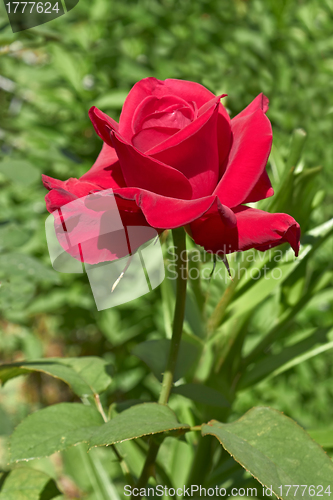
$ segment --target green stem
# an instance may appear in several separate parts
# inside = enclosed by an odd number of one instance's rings
[[[235,275],[235,277],[228,286],[224,292],[221,298],[211,316],[208,321],[207,328],[208,336],[211,336],[218,327],[222,322],[225,312],[231,301],[235,292],[238,283],[238,279]]]
[[[133,479],[130,472],[129,468],[126,462],[119,452],[116,446],[117,445],[111,445],[111,447],[113,451],[116,456],[123,473],[127,480],[132,486],[133,483]],[[94,398],[96,406],[103,419],[105,423],[108,421],[107,417],[105,413],[98,394],[94,394]]]
[[[234,296],[237,287],[250,261],[240,262],[239,259],[234,262],[233,268],[235,271],[234,276],[225,290],[207,323],[207,345],[216,345],[216,342],[221,334],[221,332],[217,331],[224,319],[226,311]],[[211,469],[216,441],[210,436],[200,436],[188,480],[187,485],[198,484],[203,485],[205,480]]]
[[[210,436],[206,436],[204,437],[200,436],[199,439],[196,452],[193,460],[191,469],[189,477],[186,486],[188,487],[194,484],[203,486],[205,478],[209,472],[211,467],[211,463],[213,452],[214,439]]]
[[[108,421],[107,417],[105,413],[102,405],[100,399],[99,394],[94,394],[94,400],[97,408],[103,419],[105,423]]]
[[[164,485],[168,486],[168,488],[174,487],[173,486],[173,484],[169,476],[165,471],[163,467],[159,461],[155,459],[155,467],[156,473],[160,478],[162,480]],[[147,446],[144,446],[142,442],[139,440],[134,440],[134,443],[139,450],[145,454],[147,453]]]
[[[207,333],[210,343],[215,339],[215,333],[218,328],[222,323],[227,309],[233,298],[236,291],[236,289],[246,270],[249,266],[251,261],[247,258],[244,263],[243,261],[238,259],[233,266],[235,270],[235,274],[233,278],[224,292],[221,298],[208,321],[207,326]]]
[[[187,259],[185,255],[186,251],[186,234],[183,228],[177,228],[172,231],[174,245],[175,249],[177,281],[176,292],[176,302],[174,316],[172,337],[167,365],[163,376],[162,387],[158,403],[167,405],[172,388],[174,375],[179,351],[185,312],[186,295],[187,275]],[[155,473],[155,462],[160,447],[160,443],[156,443],[152,437],[144,466],[140,477],[137,483],[137,488],[144,488],[149,479]]]
[[[151,439],[145,463],[139,479],[136,485],[138,489],[145,487],[150,477],[155,475],[155,463],[160,446],[160,444],[155,442],[152,437]],[[134,496],[131,497],[134,498]]]
[[[186,234],[183,228],[179,228],[172,231],[173,238],[175,249],[175,255],[177,256],[176,265],[177,279],[176,302],[174,316],[172,337],[167,365],[163,376],[162,387],[159,399],[159,404],[167,404],[170,394],[172,388],[174,373],[176,366],[182,333],[185,310],[186,297],[187,275],[186,256],[183,262],[182,257],[186,252]]]

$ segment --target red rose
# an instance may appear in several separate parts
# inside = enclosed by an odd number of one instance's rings
[[[147,78],[134,85],[126,100],[118,123],[95,107],[91,107],[89,114],[96,131],[104,142],[102,150],[96,162],[90,170],[79,179],[70,179],[64,182],[43,175],[44,186],[50,191],[46,197],[47,208],[51,212],[74,200],[92,193],[112,188],[115,196],[123,225],[149,225],[159,230],[184,226],[198,244],[213,252],[221,251],[226,253],[253,248],[264,250],[288,241],[297,255],[299,247],[300,229],[298,223],[290,216],[282,213],[272,214],[244,206],[250,202],[254,202],[273,195],[273,190],[265,169],[272,143],[271,124],[265,114],[268,108],[268,99],[262,94],[258,95],[247,108],[231,120],[220,100],[222,96],[217,97],[198,83],[172,79],[161,81],[154,78]],[[111,236],[108,242],[104,241],[104,254],[90,257],[90,262],[114,259]],[[98,253],[100,245],[94,245],[94,251]],[[96,217],[102,218],[97,210]]]

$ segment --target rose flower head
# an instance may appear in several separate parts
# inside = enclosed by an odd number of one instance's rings
[[[89,240],[83,259],[90,264],[116,259],[123,256],[121,250],[117,249],[116,233],[104,231],[99,234],[100,229],[107,222],[109,210],[103,204],[98,208],[98,197],[108,189],[116,201],[122,224],[126,226],[150,226],[158,231],[184,226],[196,243],[213,253],[221,252],[225,254],[254,248],[262,251],[288,241],[297,256],[299,250],[300,226],[290,215],[282,213],[273,214],[246,206],[247,203],[259,201],[274,194],[266,169],[272,143],[272,127],[266,115],[269,100],[261,93],[244,110],[231,120],[221,100],[225,96],[216,96],[203,86],[194,82],[172,79],[162,81],[155,78],[147,78],[136,83],[127,96],[121,114],[119,123],[95,107],[90,108],[89,116],[97,133],[104,142],[101,152],[92,168],[79,179],[71,178],[64,182],[44,175],[43,182],[49,192],[46,196],[47,210],[54,213],[69,203],[75,208],[69,210],[66,232],[75,234],[75,242]],[[73,202],[94,193],[97,200],[93,209]],[[63,248],[79,259],[79,251],[65,246],[60,239]],[[58,224],[65,224],[58,216]]]

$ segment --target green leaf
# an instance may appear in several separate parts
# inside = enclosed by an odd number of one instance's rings
[[[107,450],[97,448],[88,453],[88,447],[86,443],[82,443],[75,446],[71,447],[63,451],[61,455],[66,473],[72,478],[79,489],[83,491],[87,491],[91,490],[94,492],[93,496],[94,500],[120,500],[119,496],[110,476],[110,470],[108,466],[111,465],[112,469],[119,471],[119,464],[113,464],[114,458],[112,457],[113,453],[102,453]],[[107,470],[104,469],[107,464]],[[143,464],[141,460],[140,465]]]
[[[13,429],[13,419],[12,417],[2,405],[0,405],[0,436],[10,435]]]
[[[268,200],[263,202],[263,206],[270,212],[280,212],[290,205],[293,196],[295,177],[295,169],[300,161],[302,152],[306,138],[306,132],[302,129],[295,129],[293,132],[290,150],[288,159],[285,165],[285,168],[281,176],[280,181],[274,196]]]
[[[38,260],[35,258],[25,254],[15,253],[8,253],[0,256],[0,276],[9,276],[12,280],[12,277],[18,277],[30,281],[39,283],[42,282],[53,283],[57,284],[60,280],[58,273],[52,269],[44,265]]]
[[[132,353],[146,363],[158,379],[162,381],[162,375],[165,369],[167,363],[170,347],[170,339],[162,339],[160,340],[154,340],[146,341],[135,346]],[[179,353],[174,377],[174,381],[176,381],[185,375],[196,361],[199,355],[199,350],[197,346],[183,340],[180,345]]]
[[[105,500],[122,500],[118,492],[116,487],[111,480],[108,472],[103,465],[103,464],[97,455],[92,452],[88,454],[85,452],[86,458],[86,469],[88,469],[91,482],[93,486],[94,491],[98,498]]]
[[[331,236],[333,228],[333,219],[330,220],[308,232],[302,239],[302,243],[299,255],[296,259],[291,248],[287,251],[277,266],[273,267],[264,273],[259,269],[261,276],[259,280],[254,282],[251,286],[245,287],[245,291],[241,290],[240,296],[235,299],[227,310],[231,314],[235,317],[240,315],[247,311],[252,310],[268,296],[272,293],[275,288],[284,282],[289,275],[300,265],[302,261],[311,255],[325,242],[327,238]],[[246,284],[251,280],[251,268],[247,278]],[[268,262],[264,259],[260,259],[262,264]],[[256,262],[254,265],[258,265]]]
[[[0,250],[18,247],[22,245],[27,242],[30,236],[28,232],[23,229],[15,223],[7,223],[9,224],[4,224],[0,226]]]
[[[91,356],[76,358],[49,358],[28,362],[19,362],[10,364],[0,365],[0,381],[4,383],[11,378],[34,371],[42,372],[54,377],[62,380],[70,386],[74,393],[81,397],[85,397],[100,393],[106,390],[112,379],[108,372],[110,365],[104,360],[100,358]]]
[[[207,386],[200,384],[191,383],[187,384],[183,384],[173,388],[172,393],[179,394],[187,398],[202,404],[207,405],[221,407],[229,407],[230,404],[226,398],[218,391]]]
[[[200,310],[200,307],[198,303],[193,288],[188,288],[188,292],[186,297],[185,318],[185,324],[188,324],[191,330],[197,337],[201,338],[205,338],[205,330],[204,325],[202,319],[202,314]],[[192,280],[193,283],[196,280]]]
[[[52,49],[53,63],[58,72],[64,79],[70,83],[75,90],[79,93],[83,91],[83,86],[82,82],[86,69],[84,66],[84,59],[76,54],[75,55],[70,51],[66,50],[64,46],[53,44]]]
[[[318,167],[308,168],[303,170],[295,175],[294,187],[293,188],[292,201],[289,212],[297,221],[303,229],[303,231],[307,229],[311,218],[311,214],[313,211],[312,204],[320,185],[319,181],[319,177],[322,172],[322,167]],[[316,176],[318,180],[317,182]]]
[[[114,108],[115,109],[121,109],[128,94],[128,91],[120,89],[116,89],[106,93],[101,96],[93,101],[92,105],[93,105],[103,110],[104,109]]]
[[[317,331],[303,340],[291,346],[284,348],[279,354],[266,356],[264,359],[256,363],[252,369],[244,373],[239,382],[239,388],[243,389],[261,381],[268,376],[272,377],[276,376],[308,359],[328,350],[333,348],[333,341],[326,342],[332,338],[329,329]]]
[[[97,319],[97,325],[101,331],[106,337],[113,346],[121,345],[140,333],[140,328],[138,324],[133,324],[128,327],[120,323],[119,312],[115,309],[106,309],[102,311],[99,311]]]
[[[35,182],[40,181],[41,175],[38,169],[29,162],[25,160],[11,159],[6,159],[0,163],[0,172],[7,178],[20,186],[29,186]]]
[[[0,492],[0,500],[51,500],[60,494],[60,493],[52,479],[44,473],[34,469],[26,468],[19,468],[10,472],[3,482]]]
[[[228,424],[212,421],[202,426],[202,435],[214,435],[231,455],[261,483],[271,488],[276,495],[284,500],[288,500],[287,489],[283,487],[283,495],[278,488],[282,485],[306,485],[323,486],[324,490],[332,484],[333,472],[333,463],[318,444],[314,442],[306,432],[292,420],[279,412],[270,408],[259,407],[252,409],[237,421]],[[300,488],[292,498],[301,500],[310,496],[303,496]]]
[[[172,326],[173,316],[175,305],[175,291],[173,287],[173,283],[171,279],[169,279],[171,275],[169,267],[168,260],[165,268],[166,278],[162,282],[160,286],[161,290],[162,304],[163,315],[165,332],[168,339],[171,339],[172,335]]]
[[[188,252],[188,277],[190,285],[190,289],[192,289],[200,315],[200,320],[203,312],[206,300],[206,296],[202,286],[202,280],[200,272],[201,272],[202,266],[201,262],[203,258],[203,254],[198,253],[198,249],[196,246]],[[189,237],[187,241],[190,241]]]
[[[33,282],[26,279],[22,279],[16,276],[14,276],[9,279],[5,279],[1,281],[0,306],[6,317],[11,321],[10,316],[15,311],[25,317],[27,304],[33,299],[36,291],[36,286]],[[0,269],[0,275],[2,274]]]
[[[308,434],[320,445],[325,448],[333,448],[333,427],[329,427],[329,428],[320,429],[308,430]]]
[[[300,161],[307,135],[304,129],[298,128],[293,131],[290,148],[289,155],[286,164],[286,168],[296,167]]]
[[[97,446],[109,445],[119,443],[127,440],[134,439],[144,436],[175,430],[189,429],[190,425],[178,423],[175,413],[169,407],[155,403],[145,403],[140,405],[136,405],[124,411],[108,422],[103,425],[99,430],[94,433],[90,440],[90,448]]]
[[[320,292],[332,282],[333,276],[333,272],[325,271],[315,279],[308,287],[306,292],[294,306],[287,309],[283,312],[278,321],[268,332],[266,336],[256,343],[255,347],[251,346],[252,350],[244,359],[244,364],[249,365],[250,364],[259,357],[262,358],[263,353],[266,352],[269,347],[276,340],[287,336],[289,331],[287,327],[293,319],[307,304],[312,299],[318,300],[322,303]]]
[[[192,251],[188,255],[188,259],[189,273],[188,277],[189,285],[187,289],[184,324],[184,330],[190,330],[195,335],[200,338],[204,338],[205,332],[202,317],[202,311],[204,303],[204,297],[201,288],[199,276],[200,272],[200,263],[196,261],[197,254]],[[166,277],[161,285],[162,303],[164,318],[164,326],[167,338],[171,338],[172,334],[172,327],[176,296],[176,287],[174,277],[174,273],[175,259],[166,261],[165,271]],[[171,246],[167,253],[172,252]]]
[[[279,151],[275,145],[273,144],[269,158],[269,162],[271,165],[272,170],[274,178],[278,181],[280,180],[285,170],[285,163]]]
[[[61,403],[40,410],[26,417],[17,427],[13,433],[10,440],[10,462],[26,461],[37,458],[49,456],[55,452],[63,450],[73,445],[83,442],[87,442],[89,438],[103,422],[102,417],[95,408],[78,403]]]

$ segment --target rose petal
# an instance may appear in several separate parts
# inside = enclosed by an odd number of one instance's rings
[[[160,127],[156,127],[152,128],[147,128],[142,130],[137,134],[132,137],[132,142],[133,146],[142,152],[145,152],[150,149],[153,145],[157,145],[165,141],[170,137],[179,131],[179,129],[166,128]]]
[[[166,112],[156,112],[147,116],[142,122],[141,129],[156,127],[167,127],[180,130],[185,127],[191,123],[193,114],[193,110],[189,107],[183,107],[175,110]]]
[[[132,135],[132,118],[136,110],[140,104],[146,97],[153,96],[160,98],[169,95],[177,96],[189,103],[194,101],[199,108],[208,101],[214,98],[214,94],[198,83],[181,80],[169,79],[163,81],[150,77],[137,82],[130,91],[124,103],[119,122],[119,133],[129,141]]]
[[[113,141],[127,186],[138,187],[165,196],[176,198],[190,199],[192,194],[192,190],[189,182],[182,173],[161,162],[142,153],[130,144],[126,143],[124,139],[117,134],[113,134]]]
[[[51,177],[44,174],[42,174],[42,182],[45,188],[49,190],[49,191],[56,188],[64,188],[65,184],[66,181],[62,181]]]
[[[142,213],[135,208],[134,212],[127,211],[133,204],[129,200],[120,211],[116,200],[111,190],[105,190],[96,194],[77,199],[54,212],[56,234],[59,242],[65,251],[76,259],[90,265],[121,258],[129,254],[128,239],[124,226],[148,226],[147,222]],[[147,241],[144,231],[137,231],[137,237],[135,241],[135,249],[131,241],[131,251],[135,252],[136,248]]]
[[[159,99],[155,96],[152,95],[145,98],[136,109],[133,116],[132,121],[132,135],[139,132],[142,127],[142,123],[147,117],[151,115],[159,112],[170,111],[183,107],[187,107],[191,112],[191,118],[193,119],[194,116],[193,107],[191,106],[185,101],[177,96],[167,95]],[[122,134],[129,142],[132,137],[127,137],[126,134]],[[118,131],[121,133],[121,130]]]
[[[82,181],[78,179],[71,178],[66,181],[57,180],[45,175],[42,175],[42,180],[45,187],[50,190],[45,199],[46,199],[47,211],[51,212],[75,199],[85,196],[93,192],[99,191],[100,187],[92,183]]]
[[[237,117],[243,117],[253,113],[254,112],[258,109],[262,109],[264,113],[268,113],[267,112],[269,108],[269,99],[262,93],[260,93],[248,106],[237,115]]]
[[[260,95],[244,110],[231,121],[231,125],[233,140],[225,172],[214,193],[218,195],[221,201],[226,205],[230,207],[234,207],[244,202],[255,188],[265,168],[271,148],[272,140],[272,132],[270,122],[264,113],[264,109],[267,109],[267,99]]]
[[[81,181],[88,181],[97,184],[104,189],[124,187],[126,186],[121,170],[117,155],[115,149],[104,142],[102,149],[96,161],[89,171],[80,178]]]
[[[209,101],[215,97],[213,93],[199,83],[184,80],[174,79],[167,79],[163,82],[168,89],[170,94],[176,95],[188,102],[194,101],[197,105],[198,108],[202,107],[205,103]]]
[[[69,178],[65,183],[65,189],[67,190],[78,197],[86,196],[87,195],[100,190],[100,187],[93,183],[87,182],[80,179],[73,178]]]
[[[219,107],[219,111],[217,127],[218,131],[217,135],[219,155],[220,172],[221,176],[223,172],[222,168],[229,152],[231,147],[231,143],[232,139],[230,118],[228,113],[224,106],[220,102]],[[198,112],[198,116],[200,116],[207,110],[210,105],[210,101],[201,107]],[[221,94],[220,98],[226,97],[228,94]]]
[[[200,217],[215,205],[216,209],[215,211],[224,223],[229,226],[234,226],[237,222],[234,214],[229,208],[224,206],[219,202],[218,198],[213,195],[194,200],[184,200],[161,196],[139,188],[122,188],[114,192],[116,196],[130,200],[135,200],[136,204],[142,211],[147,221],[152,227],[162,229],[170,229],[186,225]]]
[[[185,103],[184,105],[180,107],[176,104],[169,106],[163,110],[166,112],[171,112],[177,109],[182,109],[182,110],[186,109],[189,113],[189,117],[193,120],[198,117],[198,110],[196,105],[193,101],[189,103],[185,102],[187,101],[182,100],[183,103]],[[176,98],[179,99],[181,98]]]
[[[185,128],[181,130],[176,134],[164,143],[153,147],[146,154],[152,155],[156,155],[168,148],[171,148],[177,146],[185,140],[190,138],[190,136],[194,135],[216,112],[221,96],[215,96],[209,103],[206,103],[203,111],[199,116],[199,112],[196,119],[192,122]]]
[[[46,207],[49,213],[53,212],[62,206],[67,204],[77,199],[78,197],[69,192],[62,188],[57,188],[51,190],[45,197]]]
[[[219,164],[220,166],[220,178],[225,171],[223,169],[225,161],[227,158],[231,148],[232,142],[231,121],[228,113],[224,106],[220,103],[219,107],[219,111],[217,127],[218,131],[217,137],[218,137]]]
[[[274,191],[271,185],[271,182],[265,169],[260,177],[258,181],[243,203],[249,203],[256,202],[274,195]]]
[[[210,103],[205,112],[194,121],[164,142],[148,151],[147,154],[164,163],[171,166],[184,174],[191,184],[193,192],[192,197],[194,199],[202,196],[206,196],[212,193],[217,182],[219,173],[219,166],[217,136],[217,124],[219,108],[219,97],[215,97]]]
[[[114,131],[118,132],[119,126],[117,122],[100,110],[94,106],[92,106],[89,111],[89,116],[97,134],[99,135],[102,140],[112,147],[112,143],[110,137],[110,131],[114,130]]]
[[[207,251],[229,253],[241,250],[244,251],[253,248],[263,251],[289,241],[297,257],[299,251],[300,225],[289,215],[282,213],[271,214],[264,211],[247,207],[237,207],[234,211],[237,221],[237,226],[233,228],[228,228],[223,223],[218,213],[212,213],[193,222],[190,227],[193,239],[198,244],[202,245]]]

